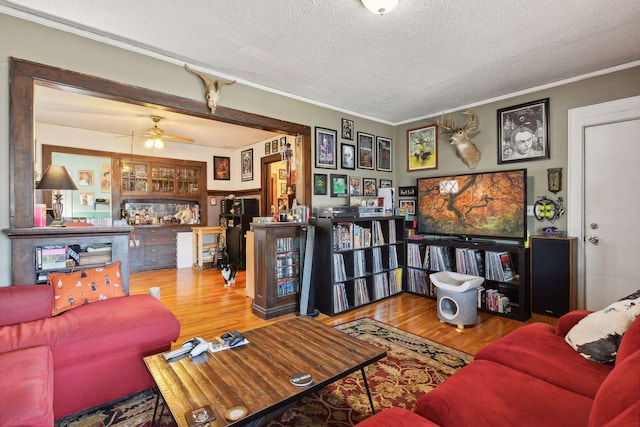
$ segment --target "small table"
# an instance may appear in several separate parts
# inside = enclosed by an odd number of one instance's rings
[[[201,271],[205,262],[209,262],[204,260],[204,254],[205,250],[216,251],[211,261],[216,262],[218,253],[220,248],[218,247],[221,243],[221,227],[217,226],[203,226],[201,227],[193,227],[191,231],[195,234],[193,241],[193,253],[194,267],[197,267]],[[214,235],[215,237],[214,242],[205,242],[204,235]]]
[[[373,413],[373,403],[363,367],[386,357],[386,351],[337,330],[316,320],[298,317],[244,332],[248,344],[214,353],[209,353],[193,360],[187,357],[171,363],[167,362],[162,354],[147,356],[144,360],[178,426],[187,426],[184,413],[209,404],[217,416],[211,427],[245,424],[258,419],[340,379],[357,370],[361,371]],[[311,374],[314,382],[306,387],[295,386],[289,381],[292,375],[300,372]],[[225,411],[238,406],[246,407],[249,413],[241,420],[231,421],[224,418]]]

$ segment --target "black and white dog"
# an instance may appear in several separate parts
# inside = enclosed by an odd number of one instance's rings
[[[237,272],[238,272],[238,266],[232,263],[230,264],[224,264],[221,269],[221,273],[225,281],[225,288],[235,284]]]

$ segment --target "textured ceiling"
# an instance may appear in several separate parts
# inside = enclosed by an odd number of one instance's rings
[[[396,9],[383,16],[371,14],[356,0],[192,0],[185,2],[170,0],[0,0],[0,5],[78,28],[192,64],[212,75],[236,79],[240,82],[306,99],[347,112],[389,123],[396,124],[604,69],[640,60],[640,1],[636,0],[400,0]]]

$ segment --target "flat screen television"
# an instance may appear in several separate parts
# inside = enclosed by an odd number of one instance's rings
[[[480,239],[525,241],[527,237],[526,217],[527,185],[527,174],[526,169],[513,170],[422,178],[417,179],[417,208],[418,233],[436,236],[448,236],[467,240]]]

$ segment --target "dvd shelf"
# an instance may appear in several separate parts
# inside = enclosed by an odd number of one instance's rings
[[[403,275],[405,262],[404,217],[390,216],[388,217],[340,218],[312,218],[310,223],[316,227],[313,272],[317,308],[325,314],[332,315],[385,298],[403,291]]]
[[[529,263],[528,249],[518,245],[481,242],[435,239],[430,239],[424,236],[412,236],[407,239],[406,291],[431,298],[436,298],[437,289],[431,282],[429,277],[430,273],[443,270],[484,277],[485,281],[482,287],[478,288],[478,306],[480,310],[524,321],[530,317]]]

